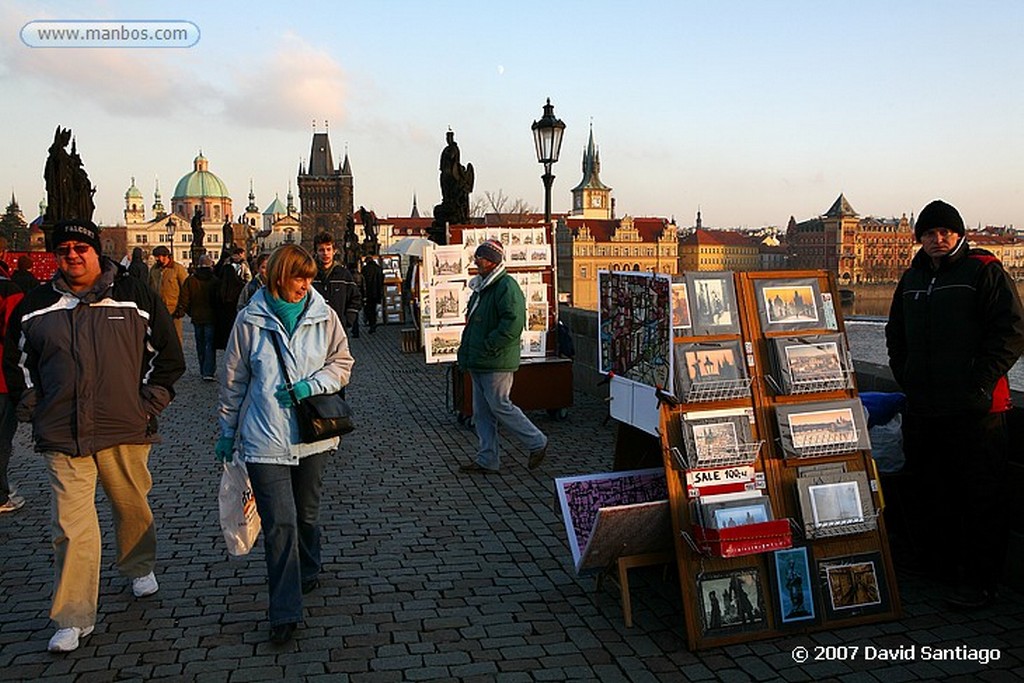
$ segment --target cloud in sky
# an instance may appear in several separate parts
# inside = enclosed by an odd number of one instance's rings
[[[279,45],[264,61],[239,65],[230,81],[234,88],[223,95],[224,115],[228,120],[243,125],[284,130],[291,130],[307,126],[310,120],[329,121],[340,127],[346,120],[346,100],[347,94],[346,75],[341,66],[327,51],[314,47],[295,34],[289,33],[283,36]]]

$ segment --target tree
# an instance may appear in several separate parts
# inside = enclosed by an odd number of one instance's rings
[[[499,189],[496,193],[485,191],[482,198],[478,196],[474,201],[471,208],[471,216],[479,218],[490,215],[496,218],[496,224],[511,224],[532,222],[533,215],[537,213],[537,209],[521,198],[513,200],[504,194],[503,190]]]

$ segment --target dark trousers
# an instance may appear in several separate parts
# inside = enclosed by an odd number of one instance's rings
[[[904,448],[906,456],[906,470],[910,476],[909,498],[911,522],[921,558],[931,572],[963,584],[986,588],[993,588],[1000,577],[1005,558],[1009,527],[1007,517],[1009,490],[1007,483],[1008,435],[1004,413],[981,416],[932,416],[906,415],[903,424]]]
[[[264,548],[269,584],[269,617],[271,626],[301,622],[303,618],[302,583],[317,578],[321,568],[321,547],[319,514],[323,473],[328,452],[304,457],[294,466],[286,465],[246,463],[261,520],[264,537]]]
[[[367,300],[364,305],[364,315],[371,332],[373,332],[377,325],[377,309],[379,302],[375,301],[371,301]]]
[[[9,463],[13,450],[13,440],[17,427],[14,403],[7,394],[0,394],[0,504],[7,501],[10,488],[8,476]]]

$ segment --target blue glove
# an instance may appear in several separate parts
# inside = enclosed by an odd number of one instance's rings
[[[229,463],[233,461],[234,438],[221,436],[216,442],[215,451],[216,457],[219,462]]]
[[[274,395],[281,407],[286,409],[293,407],[294,403],[286,385],[282,384],[277,389]],[[312,395],[312,388],[310,384],[307,380],[302,380],[292,386],[292,391],[299,402]]]

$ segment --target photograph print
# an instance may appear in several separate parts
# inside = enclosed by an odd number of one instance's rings
[[[813,583],[809,565],[807,548],[800,547],[774,551],[774,574],[776,582],[777,600],[781,623],[786,624],[814,620],[815,614]]]
[[[448,280],[465,279],[467,274],[466,253],[462,244],[454,244],[455,245],[437,246],[424,252],[425,272],[428,284]]]
[[[735,384],[739,385],[746,377],[740,343],[736,341],[725,341],[721,342],[689,343],[678,343],[673,346],[675,364],[674,371],[676,379],[676,395],[684,400],[696,387],[726,387]]]
[[[842,336],[837,334],[805,337],[773,338],[775,356],[778,360],[777,365],[781,375],[779,383],[785,393],[805,393],[813,391],[824,391],[847,388],[849,381],[849,372],[846,361],[846,351]]]
[[[687,288],[685,282],[674,282],[671,286],[672,310],[672,326],[675,332],[679,334],[684,334],[686,330],[691,328],[690,312],[687,295]]]
[[[739,444],[735,423],[731,421],[692,425],[692,441],[698,463],[729,457],[737,452]]]
[[[817,281],[813,278],[792,280],[761,280],[755,282],[758,308],[764,331],[803,329],[823,327],[819,310],[820,295]]]
[[[864,615],[883,613],[889,611],[889,598],[884,567],[880,553],[873,552],[851,556],[825,559],[818,563],[819,579],[825,612],[828,619],[839,619]]]
[[[807,457],[843,454],[870,448],[870,443],[863,406],[858,398],[785,405],[779,405],[775,407],[781,445],[787,457]]]
[[[455,362],[461,342],[461,337],[464,325],[455,325],[442,327],[432,327],[424,329],[424,344],[427,363]]]
[[[789,419],[789,424],[792,434],[793,446],[798,449],[819,446],[856,443],[858,439],[857,431],[851,408],[836,408],[829,410],[790,414]]]
[[[431,302],[432,300],[430,323],[435,324],[457,324],[463,322],[467,303],[467,296],[468,290],[465,286],[464,281],[452,281],[448,282],[442,282],[431,287]]]
[[[698,575],[697,580],[697,588],[701,603],[701,612],[704,636],[726,635],[731,632],[764,629],[767,625],[759,570],[753,567],[726,572]]]
[[[739,320],[732,272],[709,272],[707,273],[688,273],[686,277],[693,333],[699,335],[739,333]]]

